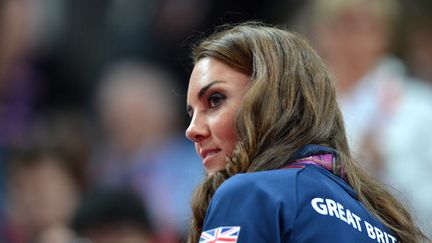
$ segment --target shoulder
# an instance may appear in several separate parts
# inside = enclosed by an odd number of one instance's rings
[[[240,174],[234,176],[224,182],[216,191],[208,208],[203,229],[204,231],[224,226],[236,226],[241,228],[240,238],[240,242],[280,242],[281,235],[291,230],[296,214],[296,195],[295,184],[296,178],[302,169],[289,169],[285,170],[278,170]],[[291,193],[291,197],[286,195]],[[293,210],[286,210],[289,208]]]
[[[227,180],[218,188],[213,197],[208,209],[203,230],[208,230],[223,226],[237,226],[241,228],[241,242],[286,242],[282,239],[287,239],[296,227],[296,220],[301,216],[308,197],[312,194],[317,195],[321,189],[314,186],[309,186],[312,182],[324,184],[320,181],[329,180],[321,169],[310,166],[303,168],[295,168],[240,174],[234,176]]]
[[[246,192],[250,193],[252,192],[263,195],[271,196],[276,191],[289,191],[295,188],[297,178],[304,168],[300,169],[286,169],[266,171],[249,173],[242,174],[238,174],[232,177],[227,180],[219,187],[214,196],[216,197],[221,196],[226,194],[231,195],[237,195],[241,192]]]
[[[239,242],[372,242],[378,237],[384,242],[384,237],[392,237],[381,223],[371,215],[363,205],[356,199],[353,191],[344,181],[326,170],[316,166],[307,166],[303,168],[294,168],[243,174],[236,175],[224,182],[215,193],[208,209],[203,230],[209,230],[224,226],[236,226],[241,230]],[[335,240],[335,234],[337,235],[339,240]]]
[[[326,175],[331,174],[323,169],[315,166],[307,166],[304,168],[294,168],[239,174],[232,177],[227,180],[216,190],[211,203],[214,206],[222,204],[233,204],[237,201],[242,201],[242,205],[248,205],[251,207],[257,206],[261,207],[264,203],[272,210],[276,208],[283,207],[283,205],[292,205],[291,210],[295,210],[295,206],[300,202],[304,201],[306,197],[332,191],[339,187],[332,175]]]
[[[236,194],[240,191],[245,191],[266,194],[272,194],[277,191],[279,194],[284,193],[292,194],[296,187],[303,187],[304,184],[315,183],[328,180],[331,175],[326,175],[326,170],[312,166],[307,166],[303,168],[294,168],[257,172],[241,174],[238,174],[230,178],[223,183],[216,192],[215,197],[219,194]]]

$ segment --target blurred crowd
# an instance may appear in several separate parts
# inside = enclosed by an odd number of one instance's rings
[[[327,64],[336,82],[340,105],[344,116],[351,147],[356,158],[372,175],[383,182],[414,212],[417,223],[432,237],[432,88],[432,2],[428,0],[301,0],[280,1],[176,0],[0,0],[0,243],[30,243],[79,242],[88,243],[181,242],[188,227],[190,195],[205,173],[191,143],[183,135],[188,120],[185,110],[185,97],[191,64],[190,51],[194,42],[221,24],[257,20],[286,27],[306,35]]]

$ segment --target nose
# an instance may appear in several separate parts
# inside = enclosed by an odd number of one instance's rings
[[[204,119],[195,114],[192,118],[192,120],[185,132],[186,137],[193,142],[199,142],[208,137],[210,133],[207,125]]]

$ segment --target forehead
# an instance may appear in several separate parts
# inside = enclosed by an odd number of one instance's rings
[[[215,81],[220,81],[219,84],[225,86],[233,88],[242,88],[249,83],[250,77],[245,74],[234,69],[228,65],[213,58],[207,57],[199,60],[196,64],[193,69],[189,83],[188,94],[188,100],[195,97],[202,88]]]

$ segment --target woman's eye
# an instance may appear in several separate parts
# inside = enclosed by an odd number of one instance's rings
[[[220,105],[226,98],[223,94],[218,93],[214,93],[210,95],[209,94],[208,100],[208,104],[209,108],[214,108]]]

